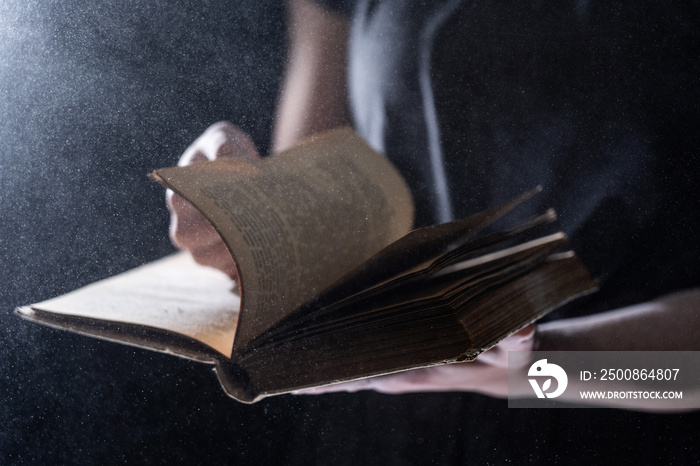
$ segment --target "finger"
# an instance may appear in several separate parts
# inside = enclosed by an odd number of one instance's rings
[[[214,124],[209,128],[216,136],[220,143],[216,149],[215,158],[234,158],[239,157],[254,160],[260,158],[256,147],[249,135],[236,126],[226,121]]]
[[[220,243],[223,244],[223,241],[218,233],[214,228],[201,214],[197,213],[200,217],[191,221],[181,218],[176,214],[171,217],[170,237],[173,243],[177,248],[193,251],[210,247]]]
[[[171,240],[177,248],[189,251],[194,260],[201,265],[217,268],[225,273],[234,280],[238,280],[239,276],[235,263],[228,249],[216,230],[202,216],[202,221],[197,223],[197,226],[189,225],[182,225],[177,215],[173,214],[171,218],[171,231],[170,229]]]
[[[170,234],[173,244],[180,249],[194,250],[198,247],[206,247],[222,241],[219,235],[209,221],[197,210],[183,198],[175,194],[170,194],[167,199],[169,208],[171,212]]]
[[[232,278],[237,279],[238,275],[234,262],[225,244],[218,233],[202,214],[181,197],[173,193],[168,196],[168,205],[171,210],[170,236],[173,243],[178,248],[190,251],[195,261],[200,264],[214,267],[224,272]]]
[[[507,371],[502,368],[495,367],[477,362],[463,362],[431,367],[382,376],[373,382],[373,389],[382,393],[393,394],[427,392],[449,392],[468,391],[482,393],[494,396],[507,396]]]
[[[179,195],[174,193],[171,189],[166,189],[166,204],[171,214],[177,214],[183,217],[188,217],[193,215],[193,212],[198,212],[194,206]]]
[[[536,326],[535,324],[529,324],[502,341],[499,346],[505,349],[512,350],[530,350],[534,341]]]
[[[424,392],[470,391],[488,380],[489,371],[495,370],[486,365],[475,362],[465,362],[435,366],[401,372],[376,378],[373,382],[373,389],[382,393],[392,394]]]
[[[535,324],[530,324],[515,333],[502,341],[498,345],[483,353],[478,357],[478,361],[490,365],[504,368],[509,366],[510,359],[509,352],[529,352],[533,350],[536,326]],[[514,364],[521,365],[526,364],[530,357],[521,355],[512,358]]]
[[[225,273],[235,281],[239,282],[239,275],[233,259],[228,249],[222,241],[221,241],[210,246],[189,250],[194,260],[201,265],[212,267],[217,269]]]
[[[166,204],[171,214],[177,216],[180,220],[182,224],[188,224],[197,225],[200,223],[205,224],[209,223],[200,211],[193,206],[189,201],[169,190],[166,194]]]
[[[179,167],[194,163],[222,158],[236,158],[255,159],[260,158],[255,145],[247,134],[234,125],[228,122],[220,122],[211,126],[198,138],[193,142],[183,154],[178,163]]]
[[[507,396],[507,371],[483,364],[474,363],[458,363],[411,370],[382,376],[299,390],[292,393],[300,395],[314,395],[338,392],[355,392],[363,390],[372,390],[387,394],[400,394],[426,392],[439,392],[470,391],[503,397]]]
[[[347,392],[354,392],[373,389],[374,378],[369,378],[367,379],[362,379],[346,382],[336,383],[334,384],[308,388],[297,390],[291,393],[297,395],[315,395],[328,393]]]
[[[445,380],[438,375],[444,369],[432,367],[427,368],[422,368],[396,373],[339,383],[317,387],[304,389],[293,392],[295,394],[318,394],[338,392],[355,392],[365,390],[372,390],[384,393],[406,393],[420,391],[432,391]]]

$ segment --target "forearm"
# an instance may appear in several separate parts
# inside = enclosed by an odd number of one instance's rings
[[[697,336],[700,332],[700,288],[666,296],[654,301],[580,318],[565,319],[538,325],[533,351],[700,351],[700,340]],[[558,400],[602,406],[649,411],[668,411],[697,409],[700,393],[693,387],[684,390],[684,398],[671,406],[662,400],[637,398],[617,399],[581,399],[580,391],[610,391],[610,384],[597,380],[583,381],[570,376],[567,389]],[[516,379],[521,383],[510,383],[508,397],[534,397],[527,376],[528,364],[523,367],[523,376]],[[616,386],[620,390],[641,390],[649,388],[632,380]]]
[[[301,139],[321,131],[348,124],[350,120],[347,91],[347,52],[348,22],[347,18],[323,8],[307,0],[289,0],[288,5],[288,18],[289,42],[287,68],[280,96],[273,138],[274,151],[283,150]]]
[[[535,350],[546,351],[600,351],[604,350],[617,351],[638,351],[700,350],[700,288],[661,297],[657,300],[612,311],[579,318],[560,320],[538,325]]]

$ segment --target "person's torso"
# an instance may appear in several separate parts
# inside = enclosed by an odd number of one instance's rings
[[[350,77],[351,97],[357,130],[395,162],[410,183],[416,200],[419,225],[462,217],[505,201],[539,184],[545,192],[518,213],[522,218],[552,206],[560,216],[559,225],[571,238],[572,246],[601,281],[600,308],[651,298],[661,293],[698,284],[700,269],[700,195],[698,191],[700,135],[700,15],[696,3],[656,4],[589,2],[427,2],[390,0],[357,5],[351,36]]]

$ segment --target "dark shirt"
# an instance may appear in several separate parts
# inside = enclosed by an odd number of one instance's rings
[[[539,184],[545,191],[515,215],[524,217],[551,206],[559,213],[559,227],[569,235],[573,247],[601,282],[601,292],[578,305],[588,313],[654,298],[672,291],[698,285],[700,266],[700,192],[698,188],[700,135],[700,14],[696,2],[649,3],[581,1],[482,2],[385,0],[377,2],[361,1],[354,7],[350,45],[349,85],[356,127],[363,135],[397,164],[411,186],[417,206],[417,221],[423,225],[465,216],[503,202]]]

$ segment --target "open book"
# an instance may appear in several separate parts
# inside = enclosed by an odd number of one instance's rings
[[[215,364],[217,375],[229,396],[249,403],[267,396],[303,388],[437,364],[468,361],[556,307],[596,288],[586,269],[567,247],[563,233],[537,236],[538,229],[555,218],[551,210],[505,229],[495,230],[491,225],[534,193],[526,193],[512,202],[458,221],[411,231],[414,205],[405,182],[388,160],[375,152],[351,129],[341,129],[317,136],[285,152],[259,160],[221,160],[155,171],[151,176],[192,203],[216,228],[234,258],[240,279],[239,288],[222,272],[196,264],[188,254],[182,252],[50,300],[16,309],[21,317],[52,326]]]

